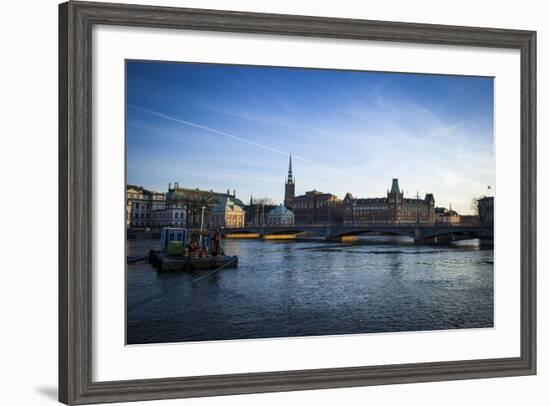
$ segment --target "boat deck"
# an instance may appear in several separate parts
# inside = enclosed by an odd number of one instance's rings
[[[158,272],[171,271],[189,271],[207,269],[214,269],[222,267],[238,267],[238,256],[224,256],[226,255],[203,257],[196,257],[174,256],[170,255],[165,252],[151,250],[149,254],[149,262],[155,267]]]

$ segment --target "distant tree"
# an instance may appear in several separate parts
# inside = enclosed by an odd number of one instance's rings
[[[478,196],[480,197],[476,197],[472,198],[470,207],[473,212],[477,215],[479,216],[479,209],[478,200],[484,197],[485,196]]]
[[[275,201],[273,199],[266,197],[262,197],[260,198],[254,198],[253,201],[254,204],[263,205],[267,206],[270,205],[276,205]]]
[[[194,227],[199,227],[201,223],[201,217],[203,217],[202,211],[204,206],[204,216],[203,220],[208,217],[210,210],[216,203],[213,193],[196,190],[192,190],[187,192],[183,202],[185,204],[187,212],[187,221],[189,226]]]

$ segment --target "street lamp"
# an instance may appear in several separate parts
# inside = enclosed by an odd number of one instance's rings
[[[205,207],[206,206],[202,205],[201,210],[201,217],[200,228],[201,232],[203,230],[204,216]]]
[[[203,204],[201,207],[201,219],[200,226],[199,241],[199,245],[201,248],[202,250],[202,234],[204,219],[204,215],[205,207]]]

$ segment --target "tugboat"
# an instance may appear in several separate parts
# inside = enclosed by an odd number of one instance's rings
[[[166,227],[161,230],[161,250],[150,250],[148,258],[150,264],[156,268],[157,272],[170,271],[189,271],[205,269],[215,269],[238,266],[238,256],[225,256],[220,243],[221,237],[219,231],[190,230],[183,228],[174,228]]]

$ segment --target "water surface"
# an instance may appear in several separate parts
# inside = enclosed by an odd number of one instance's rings
[[[225,253],[239,256],[239,268],[229,268],[192,284],[191,281],[211,271],[198,271],[190,273],[159,274],[147,263],[129,265],[127,271],[127,343],[134,344],[234,339],[387,332],[493,327],[493,249],[479,244],[477,240],[438,246],[415,245],[403,239],[373,237],[354,244],[340,244],[321,241],[294,242],[251,240],[223,240]],[[147,241],[129,241],[130,254],[146,249]]]

